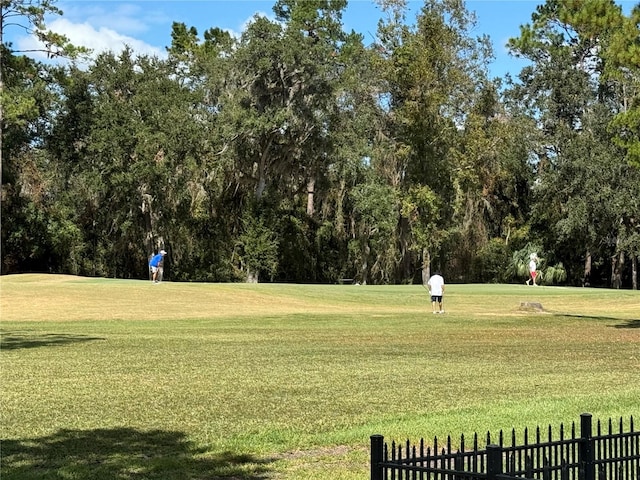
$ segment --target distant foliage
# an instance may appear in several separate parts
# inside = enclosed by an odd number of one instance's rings
[[[76,63],[45,65],[2,45],[0,121],[2,142],[1,273],[36,271],[122,278],[148,278],[147,258],[165,248],[164,280],[224,282],[245,281],[394,284],[422,282],[436,268],[451,282],[521,282],[528,277],[529,254],[538,253],[540,281],[546,284],[599,285],[636,288],[640,250],[640,170],[637,166],[640,77],[636,53],[639,8],[627,18],[614,2],[561,2],[549,0],[532,11],[532,19],[509,44],[513,53],[531,62],[516,76],[492,80],[487,68],[492,58],[490,38],[477,36],[476,16],[460,1],[427,0],[411,19],[404,1],[380,2],[381,16],[377,31],[363,35],[345,30],[341,17],[347,1],[274,1],[274,17],[255,16],[237,38],[215,26],[203,32],[179,22],[173,24],[167,59],[137,54],[130,48],[98,55],[80,68]],[[47,32],[43,14],[60,14],[52,1],[2,1],[2,30],[16,24],[29,26],[58,53],[75,57],[86,52]]]

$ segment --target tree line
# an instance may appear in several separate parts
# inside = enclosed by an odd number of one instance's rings
[[[130,49],[93,56],[45,29],[44,14],[57,13],[53,0],[7,0],[0,2],[1,33],[16,23],[39,34],[52,54],[66,56],[70,61],[54,64],[36,61],[2,40],[0,63],[2,190],[2,274],[36,271],[122,278],[147,278],[149,256],[166,249],[165,277],[174,281],[335,283],[347,280],[367,284],[423,282],[436,269],[451,282],[518,282],[526,280],[529,253],[538,253],[543,283],[636,288],[640,241],[640,6],[627,15],[611,0],[548,0],[533,11],[530,20],[508,44],[512,54],[530,60],[516,77],[490,78],[488,68],[494,56],[488,36],[474,36],[475,16],[460,0],[427,0],[411,19],[404,0],[379,1],[382,13],[374,41],[343,27],[341,19],[348,0],[276,0],[273,20],[256,15],[237,38],[215,26],[201,33],[186,24],[174,22],[166,58],[136,54]]]

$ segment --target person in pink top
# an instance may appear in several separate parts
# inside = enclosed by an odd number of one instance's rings
[[[538,258],[536,253],[532,253],[530,256],[529,269],[530,278],[526,282],[527,286],[531,282],[533,286],[537,286],[537,281],[536,283],[537,275],[537,266]]]

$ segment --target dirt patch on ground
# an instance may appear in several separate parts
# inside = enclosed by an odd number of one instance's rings
[[[520,310],[531,311],[543,312],[544,308],[541,303],[537,302],[532,302],[526,301],[528,302],[521,302],[520,305]]]

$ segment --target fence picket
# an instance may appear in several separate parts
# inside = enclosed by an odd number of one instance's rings
[[[525,458],[524,471],[524,475],[527,477],[533,477],[533,459],[528,455],[526,455]]]
[[[491,443],[492,435],[487,431],[485,449],[479,449],[477,433],[473,438],[473,448],[468,448],[464,434],[461,435],[458,450],[454,451],[450,434],[444,446],[440,447],[436,436],[433,441],[433,449],[421,439],[418,447],[407,440],[405,444],[391,442],[390,450],[382,435],[371,435],[371,480],[580,480],[640,480],[640,431],[635,430],[633,416],[629,421],[629,428],[625,431],[624,418],[620,418],[616,429],[613,419],[609,419],[605,434],[603,425],[598,419],[595,436],[592,431],[591,414],[581,414],[579,434],[573,421],[569,432],[564,424],[560,424],[555,440],[553,428],[549,424],[545,441],[542,437],[542,429],[538,426],[535,433],[535,442],[531,441],[529,428],[524,430],[522,443],[518,444],[516,430],[512,428],[510,445],[505,445],[504,431],[500,430],[497,444]]]
[[[546,480],[551,480],[551,464],[549,460],[549,457],[545,456],[543,458],[543,479]]]
[[[537,466],[541,465],[541,457],[543,454],[543,450],[539,448],[535,449],[536,458],[535,465]],[[541,436],[541,430],[539,426],[538,426],[536,430],[536,442],[534,442],[538,445],[542,443]]]

